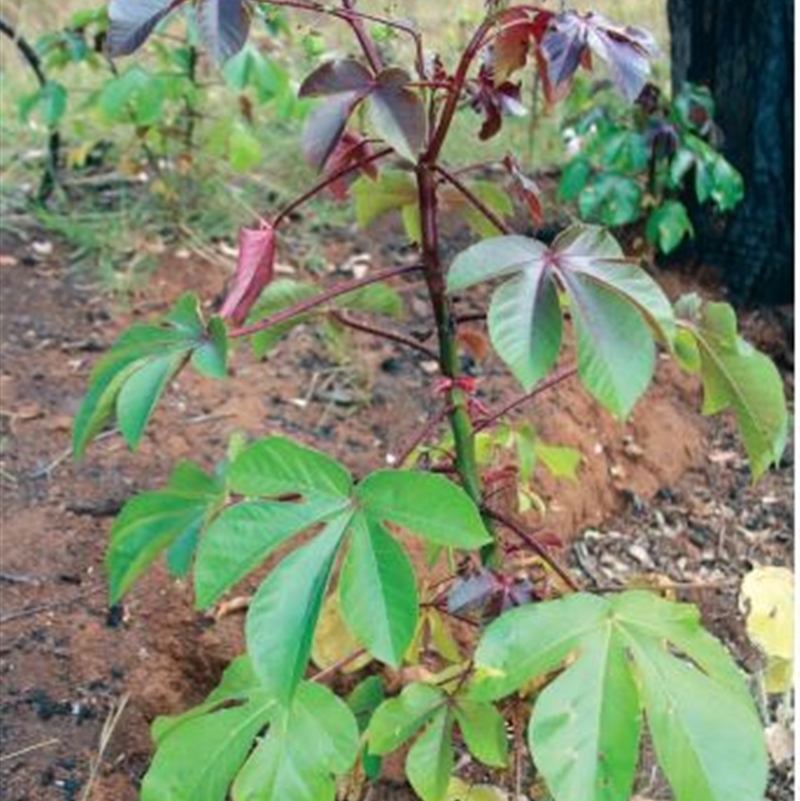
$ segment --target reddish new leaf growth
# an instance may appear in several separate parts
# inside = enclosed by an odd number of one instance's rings
[[[466,88],[472,108],[485,117],[479,135],[480,140],[489,140],[501,130],[503,116],[524,116],[527,112],[521,101],[521,84],[505,81],[497,85],[494,78],[494,72],[491,61],[491,55],[487,53],[487,60],[481,67],[477,79],[468,82]]]
[[[239,325],[244,321],[263,290],[272,281],[274,274],[275,244],[275,234],[273,226],[264,221],[258,229],[241,229],[239,235],[239,250],[234,283],[224,302],[220,313],[222,317],[229,320],[235,325]]]
[[[514,7],[501,14],[498,19],[498,28],[492,44],[494,76],[495,84],[502,84],[516,71],[525,66],[533,44],[540,42],[554,14],[550,11],[529,9]]]
[[[345,132],[330,155],[327,162],[327,175],[332,176],[341,173],[340,177],[336,178],[329,184],[328,189],[338,201],[342,201],[347,198],[350,184],[354,181],[358,173],[363,174],[374,180],[378,178],[378,170],[374,161],[369,160],[373,153],[369,140],[355,133]],[[353,166],[354,170],[347,170]]]
[[[510,154],[505,156],[502,163],[512,178],[516,193],[526,205],[536,226],[543,225],[543,214],[540,189],[534,180],[527,176],[521,169],[516,159]]]
[[[631,101],[635,100],[644,87],[650,71],[650,61],[658,52],[658,47],[652,37],[643,30],[628,26],[617,26],[601,15],[593,12],[581,13],[571,11],[558,15],[551,20],[541,43],[541,48],[547,68],[547,75],[554,91],[558,93],[569,89],[573,75],[580,65],[590,69],[592,54],[596,55],[608,64],[612,78],[618,89]]]

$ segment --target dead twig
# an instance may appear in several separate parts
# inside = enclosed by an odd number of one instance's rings
[[[67,606],[97,594],[105,589],[104,585],[100,585],[70,598],[39,605],[25,609],[18,610],[6,614],[0,617],[0,626],[12,621],[34,616],[43,612],[52,610]]]
[[[103,758],[115,730],[130,698],[130,694],[126,693],[120,700],[118,704],[112,706],[101,731],[98,750],[90,762],[90,770],[88,779],[81,797],[81,801],[88,801],[91,796]]]
[[[0,762],[11,760],[32,752],[46,748],[59,743],[60,742],[60,738],[51,738],[51,739],[34,744],[8,754],[0,755]]]

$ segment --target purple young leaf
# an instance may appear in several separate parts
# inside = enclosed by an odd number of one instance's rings
[[[347,92],[331,96],[321,102],[308,116],[305,123],[302,140],[302,149],[310,165],[318,171],[324,167],[343,136],[347,122],[355,107],[363,97],[355,92]]]
[[[223,62],[239,52],[247,41],[250,24],[250,18],[245,0],[200,0],[198,8],[198,20],[202,38],[207,49],[217,63]]]
[[[147,39],[157,25],[173,10],[183,4],[187,0],[111,0],[108,10],[109,18],[109,26],[106,44],[107,53],[112,57],[129,55],[139,48]]]
[[[581,13],[570,11],[558,15],[551,20],[548,29],[541,42],[541,49],[546,62],[549,79],[555,89],[569,83],[581,63],[588,64],[591,52],[607,62],[614,83],[630,102],[635,101],[645,85],[650,71],[650,61],[658,52],[658,48],[651,36],[642,30],[628,26],[617,26],[601,15],[593,12]]]
[[[274,278],[275,236],[273,227],[264,221],[258,229],[241,229],[239,235],[239,249],[234,283],[224,302],[219,315],[237,325],[243,322],[263,290]]]
[[[454,614],[480,611],[501,591],[501,586],[492,572],[482,568],[479,572],[465,579],[458,579],[453,585],[447,596],[448,611]]]
[[[378,76],[370,96],[370,118],[376,133],[390,145],[400,155],[413,162],[424,144],[427,131],[425,108],[418,94],[407,87],[410,77],[405,71],[397,68],[389,68],[381,72]]]
[[[354,59],[339,59],[324,63],[310,74],[303,82],[299,90],[300,97],[321,97],[328,98],[315,108],[306,120],[303,136],[303,149],[309,163],[318,171],[323,168],[341,139],[350,116],[357,105],[375,87],[375,80],[366,67]]]
[[[358,61],[351,58],[334,60],[324,63],[306,77],[300,87],[299,92],[299,97],[311,97],[326,96],[350,92],[364,93],[370,91],[374,80],[369,70]]]

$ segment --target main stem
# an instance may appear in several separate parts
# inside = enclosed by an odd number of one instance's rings
[[[423,159],[416,168],[421,224],[421,250],[423,270],[433,311],[438,336],[440,368],[444,376],[453,380],[459,378],[461,373],[456,333],[456,322],[447,296],[444,270],[440,260],[437,215],[437,203],[435,166]],[[483,499],[482,483],[476,460],[474,430],[468,408],[469,398],[454,382],[450,388],[450,409],[449,418],[454,438],[455,464],[464,489],[478,506],[482,507]],[[487,563],[496,551],[493,543],[482,551],[482,560]],[[487,527],[492,530],[491,522],[487,520]]]

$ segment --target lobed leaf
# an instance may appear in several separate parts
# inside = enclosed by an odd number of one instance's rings
[[[430,685],[415,682],[406,686],[399,696],[384,701],[374,712],[367,731],[369,751],[374,754],[381,755],[394,751],[402,745],[430,720],[445,703],[445,697],[442,691]]]
[[[760,801],[766,781],[766,757],[760,721],[738,669],[723,647],[700,627],[698,611],[689,605],[670,603],[644,592],[626,592],[608,599],[583,594],[521,608],[502,615],[487,628],[476,652],[477,676],[470,691],[473,698],[499,698],[559,666],[570,655],[575,656],[570,666],[541,692],[534,705],[529,734],[532,755],[556,801],[626,801],[631,794],[637,759],[642,705],[658,758],[678,801],[720,801],[730,797],[743,801]],[[732,763],[742,768],[731,772]]]
[[[404,550],[380,524],[360,518],[352,527],[351,541],[343,564],[339,581],[342,614],[348,626],[374,657],[396,668],[400,665],[416,630],[419,604],[414,570]]]
[[[617,242],[606,232],[592,226],[573,226],[558,237],[550,249],[535,239],[513,235],[494,238],[474,245],[457,256],[447,277],[449,293],[460,291],[478,282],[511,275],[511,279],[496,290],[489,311],[489,333],[495,349],[528,391],[547,374],[557,359],[562,337],[562,318],[557,289],[562,288],[566,293],[578,346],[579,374],[591,393],[613,413],[624,418],[651,379],[655,364],[654,333],[671,346],[675,333],[672,308],[657,284],[641,269],[625,259]]]
[[[508,763],[508,744],[504,718],[494,705],[460,698],[455,709],[455,717],[467,747],[471,754],[486,765],[497,767],[505,767]]]
[[[194,574],[196,606],[201,609],[211,606],[220,596],[262,563],[276,549],[295,535],[343,511],[343,502],[324,496],[312,496],[300,502],[254,501],[237,504],[227,509],[215,519],[206,532],[199,546]]]
[[[111,57],[129,55],[139,48],[147,39],[158,24],[173,10],[183,4],[187,0],[114,0],[110,0],[108,9],[109,23],[106,45],[107,51]]]
[[[357,486],[356,494],[366,519],[379,524],[392,523],[434,544],[462,548],[477,548],[491,540],[477,508],[465,491],[442,476],[411,471],[385,470],[372,473]]]
[[[347,471],[337,462],[321,452],[305,447],[285,438],[273,436],[259,440],[243,450],[231,465],[228,473],[230,486],[233,491],[249,497],[261,496],[274,497],[299,493],[302,497],[323,496],[344,501],[349,498],[352,490],[352,479]]]
[[[273,718],[278,710],[275,700],[263,690],[253,690],[242,704],[206,714],[191,716],[175,725],[160,739],[156,753],[144,779],[141,791],[141,801],[225,801],[231,783],[245,761],[257,735]],[[197,754],[202,754],[202,759],[197,759]]]
[[[234,782],[231,795],[234,801],[334,801],[336,794],[335,777],[346,773],[353,765],[359,749],[358,729],[352,712],[330,689],[319,684],[304,682],[299,686],[290,706],[280,715],[250,756]]]
[[[240,52],[247,41],[250,25],[250,18],[247,6],[247,0],[200,0],[197,12],[199,26],[204,45],[216,62],[221,63]]]
[[[396,68],[389,68],[382,71],[377,77],[369,98],[369,118],[375,132],[401,156],[411,161],[415,161],[424,144],[427,133],[426,115],[424,104],[417,93],[408,87],[410,76],[403,70]]]
[[[111,531],[110,543],[105,562],[109,574],[111,602],[116,602],[123,596],[134,582],[164,550],[182,544],[182,553],[177,556],[171,554],[171,568],[180,575],[185,574],[200,531],[207,518],[224,500],[224,489],[220,483],[189,462],[183,462],[176,467],[166,488],[162,490],[142,493],[128,501],[116,519]]]
[[[777,369],[769,358],[755,349],[739,336],[734,311],[729,305],[721,303],[707,303],[693,321],[685,321],[682,328],[693,338],[699,360],[699,370],[703,386],[703,414],[714,414],[725,409],[731,409],[735,416],[751,466],[753,477],[757,480],[771,464],[779,462],[785,447],[788,419],[782,381]]]
[[[407,756],[405,766],[406,774],[410,784],[423,801],[444,801],[455,765],[454,752],[452,740],[453,719],[450,710],[443,708],[437,712],[427,727],[411,747]]]
[[[200,313],[198,300],[194,295],[186,294],[179,300],[160,326],[137,324],[125,331],[109,351],[95,366],[89,378],[89,388],[75,419],[73,431],[73,449],[77,460],[81,459],[88,444],[116,414],[122,434],[131,448],[136,448],[158,401],[169,382],[190,358],[197,353],[196,363],[205,374],[221,375],[226,372],[227,350],[226,334],[216,322],[207,330]]]
[[[350,520],[350,513],[345,513],[333,518],[315,538],[291,553],[264,580],[250,603],[245,626],[248,653],[261,683],[270,694],[282,703],[288,703],[304,675],[309,659],[314,632],[332,572],[334,563]]]

